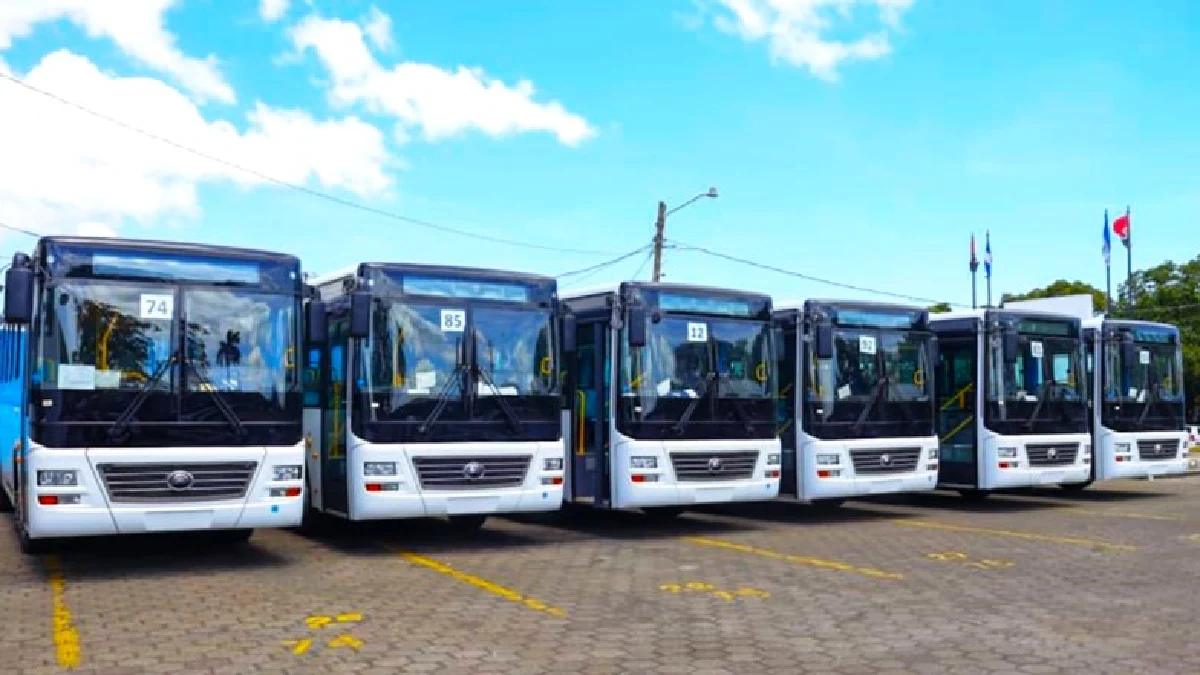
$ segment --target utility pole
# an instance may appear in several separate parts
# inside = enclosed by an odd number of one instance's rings
[[[664,235],[666,212],[666,204],[661,201],[658,204],[655,236],[654,241],[652,282],[660,282],[661,272],[662,253],[664,242]]]

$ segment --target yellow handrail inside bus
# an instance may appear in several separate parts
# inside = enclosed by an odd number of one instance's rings
[[[966,408],[966,401],[965,397],[968,392],[973,389],[974,383],[968,383],[967,385],[951,396],[947,398],[940,408],[941,412],[949,408],[952,403],[957,400],[960,408]]]
[[[586,408],[586,393],[582,391],[577,391],[578,403],[578,427],[576,447],[576,455],[581,456],[586,456],[585,440]]]
[[[943,443],[948,439],[952,437],[970,425],[974,420],[974,415],[968,415],[960,424],[947,434],[939,438],[939,443]]]
[[[108,342],[115,327],[115,318],[111,316],[106,327],[98,342],[97,349],[97,370],[108,370]]]

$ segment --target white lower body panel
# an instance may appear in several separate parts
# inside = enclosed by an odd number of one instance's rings
[[[1048,486],[1085,482],[1091,475],[1091,440],[1089,434],[1055,434],[1012,436],[1003,436],[989,432],[985,435],[979,458],[980,488],[986,490]],[[1039,465],[1031,463],[1031,448],[1040,445],[1076,445],[1075,458],[1069,463],[1049,465]],[[1015,448],[1015,456],[1001,456],[1001,449]]]
[[[612,456],[612,508],[644,508],[773,500],[779,495],[779,464],[768,465],[768,458],[778,459],[781,451],[779,439],[753,440],[711,440],[645,441],[618,436]],[[753,466],[746,477],[724,480],[720,478],[724,467],[700,476],[693,475],[694,480],[681,479],[671,455],[678,461],[707,464],[714,457],[729,457],[729,453],[754,453]],[[632,465],[633,457],[655,457],[655,467],[634,469]],[[738,466],[729,459],[731,468]]]
[[[1097,441],[1094,461],[1097,462],[1096,480],[1135,479],[1184,474],[1188,469],[1188,463],[1185,432],[1146,432],[1128,433],[1116,432],[1102,428]],[[1144,442],[1155,441],[1153,459],[1144,459],[1139,449],[1139,440]]]
[[[273,466],[303,466],[303,444],[290,447],[132,448],[56,449],[36,447],[27,455],[29,484],[26,494],[27,526],[30,538],[38,538],[230,529],[277,528],[298,526],[302,520],[303,480],[273,481]],[[142,501],[124,501],[111,499],[97,466],[105,463],[116,466],[170,463],[181,468],[203,471],[205,464],[254,461],[255,465],[244,494],[236,498],[204,500],[200,497],[188,498],[183,490],[179,496]],[[78,471],[78,485],[70,487],[37,486],[38,469],[61,469]],[[41,504],[40,495],[78,503]],[[271,491],[290,489],[296,494],[290,496],[272,496]]]
[[[562,441],[416,444],[379,444],[357,441],[350,451],[347,486],[351,520],[401,519],[434,516],[479,515],[554,511],[560,509],[563,503],[564,445]],[[448,460],[453,457],[461,467],[469,461],[477,461],[486,467],[488,458],[529,456],[529,464],[519,486],[492,488],[484,487],[431,488],[421,486],[415,463],[423,458]],[[363,468],[366,462],[396,462],[397,474],[393,476],[365,476]],[[546,461],[556,459],[560,462],[558,469],[546,470]],[[367,484],[389,485],[387,490],[368,491]]]
[[[936,487],[938,470],[937,441],[934,437],[841,440],[830,441],[801,436],[798,440],[800,446],[795,467],[797,474],[797,500],[807,502],[828,499],[839,499],[877,495],[929,491]],[[819,463],[818,456],[828,460],[834,456],[838,458],[837,464]],[[915,449],[916,462],[911,459]]]

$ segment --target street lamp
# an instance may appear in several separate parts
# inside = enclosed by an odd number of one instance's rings
[[[657,282],[661,279],[661,262],[664,239],[664,233],[666,216],[676,212],[705,197],[712,198],[717,198],[718,194],[716,187],[711,187],[705,192],[700,193],[678,206],[673,208],[668,211],[664,202],[659,201],[654,244],[654,261],[652,277],[652,281]]]

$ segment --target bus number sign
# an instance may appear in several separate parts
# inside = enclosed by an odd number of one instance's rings
[[[708,338],[707,331],[707,324],[699,322],[689,322],[687,325],[687,340],[690,342],[707,342]]]
[[[142,294],[140,297],[140,318],[154,320],[169,320],[173,318],[174,312],[174,296],[169,294]]]
[[[440,323],[442,332],[463,332],[465,329],[465,319],[466,312],[463,310],[441,310],[441,316]]]

